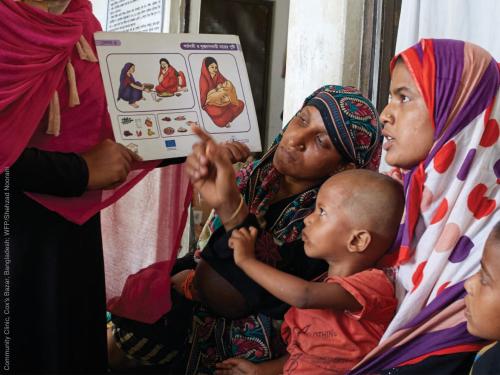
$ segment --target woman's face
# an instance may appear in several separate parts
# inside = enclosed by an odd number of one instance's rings
[[[481,267],[478,273],[469,278],[464,285],[467,292],[465,299],[467,326],[468,331],[473,335],[483,338],[493,340],[500,340],[500,314],[498,314],[500,307],[500,242],[494,235],[490,235],[486,243],[481,261]]]
[[[163,61],[160,62],[161,68],[165,69],[169,67],[167,66],[169,66],[167,62]]]
[[[341,165],[341,156],[332,143],[326,129],[320,113],[318,109],[312,106],[305,106],[290,122],[274,155],[273,164],[280,173],[286,176],[291,177],[297,180],[307,180],[313,182],[319,182],[325,178],[332,175],[338,170]]]
[[[129,74],[133,74],[135,71],[135,65],[131,65],[131,66],[128,71],[127,73]]]
[[[22,2],[26,3],[32,6],[36,7],[54,14],[62,14],[69,4],[71,0],[22,0]]]
[[[208,70],[209,72],[212,76],[216,74],[218,70],[217,64],[216,63],[212,63],[208,66]]]
[[[414,81],[407,67],[402,61],[398,61],[393,71],[390,87],[390,101],[381,114],[380,118],[384,128],[382,133],[386,139],[384,146],[386,153],[386,162],[391,165],[405,169],[410,169],[426,158],[432,147],[434,140],[434,130],[427,106]]]

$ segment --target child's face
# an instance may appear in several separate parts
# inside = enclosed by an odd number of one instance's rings
[[[349,216],[342,202],[347,199],[348,189],[344,189],[339,183],[333,184],[329,180],[322,185],[319,191],[314,212],[307,216],[304,220],[305,227],[302,232],[302,238],[306,255],[312,258],[317,258],[334,261],[339,254],[332,250],[346,247],[350,231],[350,225]]]
[[[490,237],[486,243],[481,263],[481,268],[479,272],[467,280],[465,284],[465,288],[467,292],[465,299],[466,309],[467,329],[471,334],[482,338],[494,340],[500,340],[500,242]]]
[[[386,139],[384,146],[386,152],[386,162],[391,165],[406,169],[412,168],[425,158],[429,153],[433,144],[434,130],[430,116],[424,100],[417,87],[407,67],[403,62],[399,61],[393,70],[390,88],[390,99],[388,104],[384,109],[380,117],[384,127],[382,134]]]
[[[316,181],[332,175],[339,169],[341,162],[341,156],[333,144],[328,134],[320,113],[318,109],[312,106],[305,106],[290,122],[279,144],[274,156],[273,164],[280,173],[286,176],[292,177],[298,180],[305,180]]]

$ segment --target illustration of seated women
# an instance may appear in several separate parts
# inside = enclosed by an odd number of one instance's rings
[[[169,61],[164,58],[160,58],[160,70],[159,74],[158,79],[159,84],[154,88],[158,96],[166,97],[173,96],[177,92],[182,91],[186,91],[186,79],[184,74],[182,71],[178,71],[170,65]]]
[[[206,57],[203,61],[201,69],[200,82],[200,97],[203,108],[217,126],[222,127],[229,127],[231,122],[244,110],[244,102],[238,99],[234,85],[221,74],[219,70],[217,61],[212,57]]]
[[[143,97],[143,91],[150,92],[149,86],[146,87],[146,84],[141,84],[141,82],[135,80],[133,74],[135,71],[135,65],[132,63],[126,63],[121,71],[120,78],[120,83],[118,96],[118,100],[122,99],[128,102],[132,107],[137,108],[140,106],[136,103],[140,100],[145,100]]]

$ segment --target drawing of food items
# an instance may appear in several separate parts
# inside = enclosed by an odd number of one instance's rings
[[[186,135],[192,135],[191,127],[192,125],[199,126],[198,117],[196,112],[181,113],[183,114],[175,113],[169,113],[161,114],[158,116],[160,120],[160,127],[162,130],[162,137],[168,137]]]
[[[154,115],[141,115],[135,116],[119,116],[120,132],[123,139],[150,139],[159,137],[159,133],[157,124]]]

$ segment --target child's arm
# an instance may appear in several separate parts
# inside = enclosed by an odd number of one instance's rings
[[[251,362],[245,359],[235,358],[230,358],[222,362],[216,364],[217,369],[215,373],[217,375],[230,375],[234,374],[243,375],[277,375],[282,374],[284,365],[289,356],[288,354],[276,359],[267,361],[257,364]]]
[[[258,233],[256,228],[252,227],[250,229],[242,228],[233,231],[229,242],[229,246],[234,249],[234,255],[235,263],[252,279],[276,297],[292,306],[300,308],[315,308],[320,309],[327,308],[329,309],[357,311],[361,309],[361,306],[353,296],[338,284],[332,283],[310,282],[276,269],[256,259],[254,251],[255,243]]]

